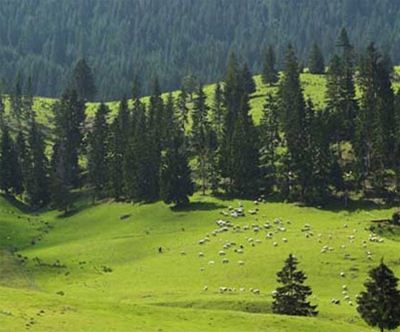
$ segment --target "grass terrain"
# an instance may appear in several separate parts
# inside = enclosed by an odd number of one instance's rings
[[[243,201],[245,210],[259,208],[258,214],[235,219],[220,215],[230,206],[239,207],[239,201],[222,200],[196,195],[190,209],[175,211],[161,203],[142,205],[107,202],[93,206],[82,202],[76,214],[62,219],[54,211],[32,216],[16,208],[4,199],[0,199],[0,331],[267,331],[342,331],[356,332],[371,331],[357,315],[355,307],[344,300],[341,287],[346,284],[353,303],[367,275],[367,271],[383,257],[388,265],[400,275],[399,244],[397,236],[383,237],[384,243],[369,242],[369,220],[389,217],[394,210],[371,205],[356,206],[345,212],[339,207],[326,210],[272,202],[256,205],[252,202]],[[293,253],[300,259],[300,268],[305,270],[314,292],[311,301],[319,305],[320,315],[316,318],[304,318],[280,316],[271,313],[271,293],[277,286],[275,274],[289,253]],[[218,227],[215,221],[222,218],[242,228],[212,235]],[[252,230],[253,223],[262,226],[269,221],[273,227],[269,230],[263,229],[257,233]],[[307,237],[302,229],[308,222],[314,235]],[[234,292],[220,294],[219,287],[236,288]],[[250,288],[260,288],[261,295],[251,294]],[[236,246],[223,250],[226,242],[235,242]],[[244,245],[244,252],[240,254],[233,251],[240,245]],[[209,235],[210,241],[201,245],[197,242]],[[331,304],[331,298],[341,299],[341,305]],[[332,247],[332,251],[321,253],[323,246]],[[265,239],[266,232],[273,232],[273,239]],[[282,219],[282,225],[273,224],[276,217]],[[372,253],[372,261],[367,259],[367,251]],[[227,258],[230,262],[223,265],[222,258]],[[219,256],[220,249],[227,254],[223,257]],[[160,245],[164,248],[162,253],[157,252]],[[279,231],[277,227],[285,227],[285,232]],[[238,265],[240,259],[245,265]],[[201,251],[205,257],[199,257]]]
[[[302,73],[301,78],[304,94],[306,98],[311,98],[316,108],[323,108],[325,104],[326,76],[322,75],[316,75],[308,73]],[[276,91],[277,87],[276,86],[270,87],[263,84],[260,75],[254,76],[257,89],[255,93],[251,96],[250,105],[251,110],[255,123],[258,124],[261,118],[263,106],[265,102],[266,93]],[[37,112],[39,122],[46,126],[52,123],[52,107],[55,103],[55,99],[39,97],[34,99],[34,108]],[[211,107],[215,84],[210,84],[203,87],[208,98],[207,102]],[[99,104],[100,103],[87,103],[87,113],[89,117],[93,116]],[[119,101],[111,101],[106,103],[110,108],[112,112],[112,115],[117,113]],[[393,83],[393,86],[396,91],[400,88],[400,82],[397,78]],[[400,66],[395,67],[396,77],[398,78],[400,74]],[[149,101],[149,97],[143,97],[142,100],[146,105]],[[179,91],[173,91],[172,93],[174,97],[178,97]],[[165,100],[167,97],[168,93],[162,94]],[[9,108],[9,103],[6,101],[6,108]],[[357,95],[360,96],[360,91],[357,91]],[[130,105],[132,106],[132,101],[130,101]],[[191,107],[190,103],[188,106]]]

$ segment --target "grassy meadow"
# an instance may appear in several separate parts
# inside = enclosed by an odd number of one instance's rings
[[[396,209],[365,203],[353,203],[346,211],[339,205],[324,209],[306,207],[280,202],[265,202],[257,205],[252,201],[227,200],[196,194],[189,208],[182,210],[174,210],[162,203],[139,205],[106,201],[94,205],[82,193],[76,204],[76,213],[64,218],[55,211],[29,212],[21,205],[0,197],[0,331],[97,331],[101,332],[162,331],[211,331],[334,332],[338,331],[355,332],[373,331],[359,318],[356,310],[355,297],[361,290],[369,269],[379,264],[381,257],[400,276],[400,235],[398,230],[382,231],[375,241],[370,241],[371,220],[389,218]],[[318,305],[319,315],[315,318],[288,317],[271,314],[271,292],[277,287],[276,272],[281,269],[289,253],[295,254],[308,277],[307,283],[313,288],[312,302]],[[305,93],[319,108],[324,106],[325,77],[305,73],[301,77]],[[256,124],[260,120],[266,93],[276,88],[262,86],[260,76],[256,76],[257,90],[251,98],[251,111]],[[53,99],[35,98],[35,105],[40,123],[45,126],[51,125]],[[239,207],[243,203],[246,217],[231,218],[228,207]],[[219,219],[230,220],[234,226],[222,232],[216,223]],[[206,85],[205,92],[211,97],[215,85]],[[90,117],[98,104],[90,103],[87,112]],[[118,108],[118,102],[108,103],[114,114]],[[341,304],[332,304],[333,299],[339,299]],[[343,285],[349,292],[343,295]],[[258,289],[261,294],[254,294],[253,289]]]
[[[368,270],[384,257],[387,264],[400,275],[399,244],[397,237],[382,237],[382,242],[370,242],[370,220],[390,217],[394,210],[372,205],[359,206],[355,203],[348,211],[342,210],[340,206],[325,210],[275,202],[262,203],[231,201],[196,195],[189,209],[176,211],[161,203],[143,205],[109,202],[93,205],[81,199],[74,216],[61,217],[54,211],[32,215],[16,208],[3,198],[0,202],[1,258],[0,273],[0,331],[286,331],[370,331],[355,311],[355,297],[361,289]],[[275,273],[280,269],[289,253],[295,254],[309,278],[307,282],[313,289],[312,303],[318,304],[320,315],[316,318],[298,318],[271,314],[271,293],[277,286]],[[241,204],[245,207],[246,216],[237,218],[225,217],[220,213]],[[218,219],[231,220],[234,226],[223,232],[216,232]],[[342,292],[345,284],[351,302],[345,300]],[[219,287],[227,287],[233,290],[221,293]],[[332,299],[338,299],[342,302],[338,306],[331,303]],[[254,216],[247,212],[255,209],[260,209]],[[254,294],[250,289],[260,289],[260,294]],[[272,233],[272,239],[266,239],[266,233]],[[243,245],[243,253],[237,252],[239,247]],[[210,239],[203,244],[198,243],[206,238]],[[264,228],[266,223],[272,226],[268,229]],[[373,256],[368,260],[367,251]],[[220,257],[221,249],[226,253]],[[226,243],[234,244],[227,248]]]

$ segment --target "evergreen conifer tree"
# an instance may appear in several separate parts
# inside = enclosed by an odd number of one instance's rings
[[[108,107],[102,103],[98,108],[94,120],[93,127],[89,135],[88,142],[89,140],[88,163],[88,170],[90,182],[94,186],[95,196],[101,196],[104,192],[108,183],[108,146],[109,130],[107,122],[107,116],[109,113]]]
[[[311,288],[304,285],[304,282],[307,278],[304,272],[296,270],[298,262],[296,257],[291,254],[286,260],[285,265],[281,271],[277,273],[278,281],[282,286],[277,288],[273,295],[273,300],[272,309],[274,313],[297,316],[315,316],[319,313],[316,310],[317,305],[312,305],[306,300],[312,293]]]
[[[276,57],[275,52],[272,46],[270,44],[265,52],[265,56],[263,65],[262,78],[263,83],[267,85],[272,85],[278,82],[279,79],[278,72],[276,69]]]
[[[325,72],[325,61],[323,55],[319,46],[317,43],[314,43],[309,57],[309,72],[313,74],[324,74]]]
[[[357,298],[357,309],[361,316],[369,326],[378,327],[380,331],[384,331],[386,329],[393,330],[400,326],[400,292],[398,289],[398,279],[394,274],[382,261],[378,267],[372,269],[369,273],[370,279],[364,283],[366,290],[362,292]]]

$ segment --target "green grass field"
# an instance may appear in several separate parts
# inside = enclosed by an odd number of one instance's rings
[[[347,285],[353,303],[367,275],[367,271],[384,257],[387,264],[400,275],[399,244],[397,237],[384,238],[383,243],[369,242],[370,220],[390,217],[393,210],[370,205],[359,206],[355,204],[348,212],[339,207],[326,210],[273,202],[258,204],[243,200],[245,210],[259,208],[258,214],[235,219],[221,215],[230,206],[237,207],[241,203],[196,195],[190,208],[186,210],[176,211],[161,203],[142,205],[107,202],[93,206],[81,200],[75,215],[61,219],[55,211],[32,215],[20,211],[2,198],[0,202],[1,257],[0,274],[0,331],[267,331],[345,331],[354,332],[371,331],[358,316],[355,307],[343,299],[342,286]],[[318,304],[320,313],[317,318],[303,318],[280,316],[271,313],[271,293],[276,287],[275,275],[289,253],[294,253],[300,261],[300,268],[305,270],[309,278],[307,282],[313,289],[312,302]],[[212,235],[213,231],[219,228],[215,221],[222,218],[242,228]],[[252,230],[253,224],[262,227],[267,221],[272,224],[272,229],[262,229],[257,233]],[[314,236],[307,237],[302,229],[308,222]],[[219,287],[235,287],[236,291],[220,294]],[[240,245],[245,246],[242,255],[233,251]],[[235,242],[236,246],[223,250],[226,242]],[[210,241],[202,245],[197,242],[208,235]],[[341,299],[341,305],[331,304],[331,298]],[[261,295],[251,293],[250,288],[260,288]],[[332,247],[332,251],[321,253],[323,246]],[[265,239],[266,232],[273,232],[273,239]],[[273,224],[276,218],[282,219],[282,225]],[[367,251],[372,253],[372,261],[367,259]],[[223,265],[222,258],[227,258],[230,262]],[[223,257],[219,256],[220,249],[227,254]],[[285,232],[279,231],[277,227],[285,227]],[[157,251],[162,245],[163,253]],[[18,250],[12,255],[13,248]],[[199,257],[201,251],[205,257]]]
[[[245,210],[259,208],[258,214],[235,219],[221,215],[229,206],[238,207],[240,202],[200,196],[196,194],[188,210],[176,211],[161,203],[145,205],[106,202],[93,206],[81,197],[74,215],[62,219],[55,210],[32,215],[0,197],[0,331],[119,331],[259,331],[286,332],[337,331],[356,332],[371,331],[359,317],[355,307],[355,297],[361,290],[369,269],[378,264],[382,258],[400,276],[400,230],[394,230],[383,237],[383,243],[369,242],[371,220],[390,217],[395,209],[356,203],[347,211],[338,206],[325,210],[275,202],[264,203],[257,206],[252,202],[244,201]],[[277,286],[275,273],[280,269],[289,253],[295,254],[309,277],[308,283],[313,289],[312,302],[318,304],[320,313],[317,318],[306,318],[279,316],[271,313],[271,293]],[[324,105],[325,78],[321,76],[301,74],[305,95],[312,98],[318,108]],[[261,84],[260,76],[256,76],[257,88],[251,99],[251,111],[256,124],[260,120],[266,93],[272,89]],[[53,99],[34,98],[39,121],[47,128],[51,124]],[[231,220],[241,230],[211,234],[217,228],[217,219]],[[348,287],[353,306],[345,300],[342,291],[343,284]],[[210,103],[214,85],[207,85],[205,89]],[[98,104],[90,102],[87,113],[91,117]],[[314,236],[307,236],[302,228],[309,223]],[[109,102],[113,114],[118,108],[118,102]],[[236,290],[220,294],[220,287],[228,287]],[[241,245],[245,246],[242,255],[234,251]],[[342,300],[340,305],[330,304],[333,298]],[[198,242],[207,236],[211,240],[202,245]],[[273,225],[269,230],[262,228],[267,221]],[[227,249],[222,249],[227,242],[237,244]],[[250,290],[256,288],[262,291],[260,295],[253,294]],[[251,225],[259,225],[262,230],[256,233]],[[276,218],[282,219],[282,226],[273,223]],[[268,232],[273,232],[273,239],[265,239]],[[225,250],[226,256],[219,256],[219,250]],[[367,251],[372,252],[372,260],[368,259]],[[278,226],[286,228],[284,232],[278,230]],[[324,247],[333,249],[321,253]],[[224,258],[230,261],[226,264],[221,263]],[[158,252],[158,247],[163,247],[163,253]]]

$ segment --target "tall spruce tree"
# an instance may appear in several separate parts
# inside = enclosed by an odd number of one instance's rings
[[[260,135],[260,164],[262,176],[262,182],[261,186],[264,194],[272,194],[277,178],[277,164],[279,157],[277,149],[281,142],[278,113],[279,113],[279,107],[277,97],[271,93],[267,94],[267,95],[259,128]]]
[[[309,64],[308,62],[309,72],[312,74],[324,74],[325,72],[325,61],[319,45],[315,42],[312,47],[309,58]]]
[[[36,207],[44,207],[50,200],[50,189],[48,160],[45,151],[45,143],[43,135],[36,122],[34,113],[32,113],[32,117],[29,123],[28,136],[29,149],[30,171],[27,176],[26,189],[28,200],[31,206]]]
[[[304,282],[307,278],[304,272],[297,270],[298,261],[296,257],[291,254],[286,260],[285,265],[281,271],[277,273],[278,281],[282,286],[277,288],[273,295],[273,300],[272,309],[274,313],[297,316],[316,316],[318,313],[316,305],[312,305],[306,300],[312,293],[310,286],[305,286]]]
[[[148,146],[149,150],[148,176],[148,192],[150,201],[159,199],[160,187],[159,181],[161,177],[159,175],[161,162],[161,153],[164,142],[163,131],[164,133],[164,103],[161,96],[161,92],[158,80],[156,77],[152,84],[152,94],[150,98],[148,122],[149,136],[149,140],[153,143]]]
[[[63,162],[65,167],[66,177],[69,183],[75,187],[79,185],[79,174],[80,170],[78,160],[79,162],[79,155],[82,150],[83,132],[83,126],[85,119],[85,106],[83,101],[79,99],[76,91],[74,90],[67,89],[63,94],[60,101],[54,105],[55,121],[55,136],[57,137],[57,141],[63,141],[63,145],[62,153],[66,154],[63,158]]]
[[[124,179],[123,175],[124,165],[124,160],[128,146],[129,140],[129,112],[126,98],[125,97],[120,101],[118,114],[113,121],[110,126],[109,151],[109,188],[111,196],[117,200],[121,199],[124,195]]]
[[[262,76],[262,80],[264,84],[268,85],[272,85],[278,82],[279,78],[277,69],[276,68],[276,57],[275,52],[272,46],[273,45],[269,45],[265,52],[263,65]]]
[[[94,189],[94,195],[98,197],[104,194],[108,183],[108,148],[109,130],[107,122],[107,117],[109,113],[109,109],[103,102],[98,108],[95,115],[93,126],[88,138],[89,145],[88,152],[88,170],[90,182]]]
[[[224,105],[226,110],[225,113],[222,137],[219,152],[220,153],[219,160],[220,171],[223,178],[227,178],[230,183],[231,179],[233,167],[233,163],[231,158],[232,152],[232,139],[235,127],[237,117],[239,113],[243,96],[245,92],[241,78],[240,67],[235,54],[231,54],[228,62],[224,84]]]
[[[340,33],[336,46],[341,49],[341,53],[340,57],[342,70],[341,69],[340,89],[341,95],[340,93],[341,108],[344,115],[345,122],[344,123],[345,132],[347,132],[346,139],[353,140],[355,133],[355,120],[358,109],[358,105],[356,97],[356,92],[354,78],[355,74],[354,63],[355,56],[353,47],[350,42],[346,29],[344,27]]]
[[[69,177],[68,172],[69,163],[67,162],[68,152],[67,154],[66,142],[63,140],[59,140],[53,147],[53,152],[51,166],[52,164],[51,175],[51,198],[53,207],[59,210],[64,212],[65,215],[70,211],[73,205],[73,201],[71,191],[72,187],[71,186]]]
[[[355,145],[355,149],[360,178],[363,182],[363,189],[365,193],[368,189],[366,184],[370,181],[372,185],[380,190],[384,188],[384,167],[385,163],[384,144],[385,135],[383,131],[383,114],[386,110],[381,108],[385,103],[383,99],[387,96],[382,94],[381,83],[379,79],[381,66],[380,67],[381,56],[373,43],[368,46],[365,56],[363,55],[360,66],[361,108],[357,121],[357,127]]]
[[[77,91],[79,98],[85,101],[92,100],[95,96],[97,92],[94,77],[92,71],[87,62],[86,59],[82,58],[83,59],[79,59],[75,66],[73,73],[73,83],[72,87]]]
[[[369,326],[378,327],[381,332],[382,332],[386,329],[393,330],[400,326],[400,292],[398,289],[398,279],[394,274],[382,261],[378,267],[372,269],[369,273],[370,279],[366,281],[364,285],[366,289],[357,298],[357,309],[361,316]]]
[[[192,119],[191,142],[192,147],[197,160],[201,185],[201,190],[204,196],[205,195],[208,184],[210,164],[210,158],[214,147],[211,145],[210,136],[213,135],[211,125],[209,119],[209,108],[206,103],[206,96],[202,86],[200,86],[194,99],[194,104],[192,112]]]
[[[297,188],[298,194],[295,192],[290,195],[296,194],[300,200],[304,200],[306,191],[310,180],[309,176],[310,156],[310,122],[306,115],[306,106],[299,76],[299,67],[293,47],[289,45],[286,56],[284,74],[280,82],[278,91],[280,116],[287,148],[287,158],[284,159],[290,163],[285,166],[297,183],[299,188]],[[294,185],[287,188],[296,189]]]
[[[249,67],[247,63],[244,63],[242,67],[242,73],[241,73],[245,91],[249,94],[251,94],[255,92],[256,90],[256,85],[253,76]]]
[[[232,171],[231,176],[232,184],[229,189],[232,192],[241,196],[252,196],[258,193],[259,189],[258,179],[259,173],[258,163],[259,159],[258,150],[259,145],[258,142],[257,132],[251,116],[249,112],[249,103],[248,96],[245,92],[243,95],[239,112],[236,118],[234,130],[232,137],[231,159],[232,163]]]
[[[223,136],[224,116],[224,99],[223,92],[221,84],[218,82],[216,83],[214,92],[212,105],[211,110],[211,122],[213,126],[213,128],[218,138],[219,143],[221,141]]]
[[[21,194],[23,190],[23,186],[21,173],[22,173],[18,160],[14,142],[9,132],[9,129],[6,124],[2,129],[2,132],[0,148],[0,189],[4,191],[7,194],[13,194],[17,195]]]
[[[194,193],[194,185],[191,178],[191,171],[189,165],[188,157],[186,147],[184,131],[174,118],[174,122],[172,136],[169,137],[165,152],[163,156],[160,177],[160,196],[167,205],[173,203],[177,206],[183,206],[189,204],[189,197]]]

